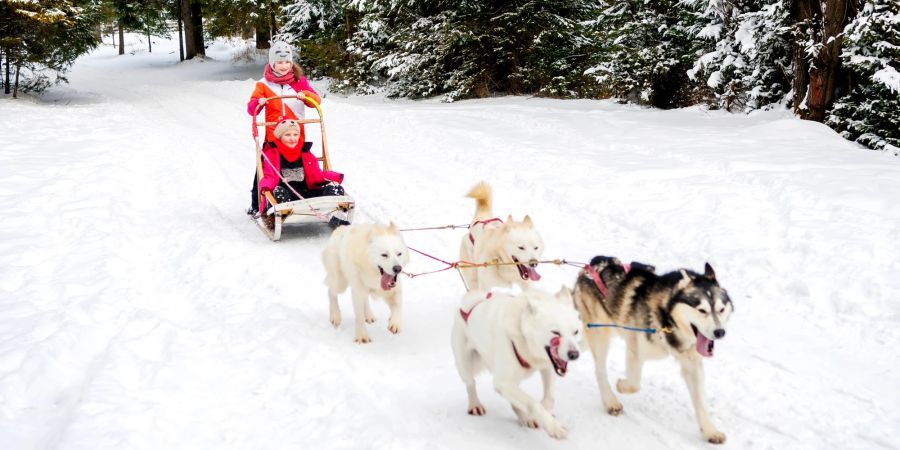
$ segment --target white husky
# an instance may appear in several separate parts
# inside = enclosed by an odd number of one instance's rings
[[[355,318],[356,343],[367,343],[371,341],[365,329],[365,323],[371,323],[375,321],[369,302],[369,295],[384,299],[390,308],[389,331],[396,334],[401,330],[402,295],[401,284],[398,277],[409,260],[409,251],[395,225],[392,222],[389,226],[374,224],[362,224],[340,227],[333,232],[323,252],[323,260],[326,272],[325,282],[327,286],[330,303],[330,321],[337,328],[341,323],[341,314],[337,299],[338,295],[342,293],[350,286],[352,295]]]
[[[555,296],[533,289],[515,295],[474,290],[465,295],[460,309],[456,315],[451,338],[457,368],[468,394],[468,414],[482,416],[486,411],[477,396],[474,376],[485,368],[492,373],[495,390],[510,402],[521,424],[534,428],[541,427],[553,438],[566,438],[567,430],[550,412],[554,403],[554,384],[553,373],[564,377],[568,362],[578,358],[581,322],[574,306],[571,291],[564,287]],[[518,386],[535,371],[540,371],[544,390],[543,398],[540,402],[530,396]]]
[[[463,276],[468,289],[488,290],[495,287],[509,287],[515,284],[519,285],[523,290],[529,288],[531,281],[538,281],[541,277],[535,269],[544,249],[543,240],[534,228],[531,218],[526,215],[522,222],[515,222],[510,215],[505,222],[493,217],[491,188],[486,182],[480,182],[466,196],[476,200],[476,211],[468,232],[462,239],[460,247],[460,260],[474,263],[498,262],[511,264],[462,269]]]

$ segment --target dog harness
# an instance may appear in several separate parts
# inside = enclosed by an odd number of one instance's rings
[[[463,320],[467,325],[469,317],[476,307],[484,301],[491,299],[492,295],[492,291],[485,294],[485,299],[477,302],[467,311],[461,308],[460,308],[459,312]],[[514,343],[511,342],[515,355],[519,363],[523,368],[527,369],[531,368],[530,364],[520,355]]]
[[[584,268],[587,274],[592,280],[594,282],[598,289],[604,297],[607,297],[608,293],[607,287],[600,276],[598,271],[594,269],[592,265],[586,264]],[[630,264],[623,264],[626,274],[630,271]]]
[[[492,296],[492,292],[488,292],[485,297],[485,300],[480,301],[476,303],[470,308],[468,312],[464,311],[461,307],[460,311],[460,314],[465,323],[467,324],[469,316],[478,305],[483,301],[489,300]]]
[[[513,342],[512,345],[516,357],[521,366],[525,369],[530,369],[530,364],[526,361],[522,357],[517,350],[515,345]]]
[[[498,222],[503,223],[503,221],[499,218],[493,218],[486,220],[482,220],[476,221],[471,224],[470,229],[475,226],[479,224],[481,224],[483,227],[488,224],[494,222]],[[472,232],[468,232],[468,237],[471,243],[474,245],[474,238],[471,233]]]

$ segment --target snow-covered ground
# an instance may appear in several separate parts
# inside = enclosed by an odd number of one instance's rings
[[[69,83],[40,98],[0,101],[0,449],[290,449],[705,448],[674,360],[646,364],[642,392],[621,398],[626,413],[612,418],[602,408],[589,355],[573,364],[559,383],[555,414],[571,431],[564,442],[518,426],[507,403],[492,390],[489,376],[478,378],[487,417],[467,416],[465,390],[455,371],[449,341],[450,325],[464,287],[452,272],[407,280],[404,330],[395,336],[386,331],[387,307],[377,302],[372,345],[354,345],[352,327],[331,328],[319,254],[329,234],[326,227],[290,228],[281,242],[271,243],[245,215],[253,166],[253,147],[245,104],[262,65],[232,63],[233,46],[220,41],[208,49],[215,61],[178,63],[171,43],[160,42],[149,55],[139,42],[123,57],[107,46],[76,62]],[[359,202],[358,222],[392,221],[408,227],[467,223],[474,207],[463,195],[477,180],[488,179],[495,188],[495,210],[504,216],[531,214],[546,241],[547,256],[583,261],[598,253],[652,263],[662,271],[711,263],[737,306],[726,337],[706,365],[706,385],[713,419],[728,436],[727,448],[898,448],[900,433],[900,159],[854,146],[822,125],[775,112],[747,116],[697,109],[658,111],[600,101],[572,101],[511,97],[449,103],[330,95],[323,102],[335,168],[347,174],[346,186]],[[409,245],[453,260],[462,231],[407,232]],[[574,283],[575,268],[543,267],[540,287],[549,290]],[[624,373],[623,344],[616,340],[610,360],[613,379]],[[414,256],[410,272],[441,268],[435,262]],[[525,387],[537,395],[540,382],[533,378]],[[345,319],[353,318],[345,295]]]

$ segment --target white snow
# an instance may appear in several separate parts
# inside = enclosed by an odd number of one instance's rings
[[[450,326],[464,287],[452,272],[405,280],[405,327],[397,337],[386,331],[387,308],[376,302],[372,345],[354,345],[352,327],[331,328],[319,254],[329,234],[326,227],[289,228],[282,242],[272,243],[246,218],[254,150],[245,103],[263,67],[231,63],[232,46],[210,46],[211,60],[178,64],[173,44],[160,41],[149,55],[140,42],[130,42],[134,53],[121,56],[106,46],[77,61],[67,84],[37,99],[0,99],[0,449],[296,449],[301,448],[456,449],[712,448],[702,440],[674,360],[646,364],[642,392],[621,397],[625,415],[612,418],[603,411],[589,355],[571,365],[568,376],[559,380],[555,414],[571,431],[565,442],[517,425],[508,404],[493,391],[489,376],[478,378],[487,417],[467,416],[465,390],[456,373],[449,344]],[[531,215],[546,240],[547,256],[584,262],[598,253],[651,263],[663,271],[712,263],[737,306],[726,337],[706,364],[706,388],[713,419],[729,438],[723,448],[896,448],[900,439],[900,339],[900,159],[852,145],[822,124],[798,120],[783,111],[738,115],[698,108],[664,111],[600,102],[511,97],[444,103],[330,95],[322,102],[335,168],[347,174],[345,185],[359,202],[358,221],[393,221],[405,227],[468,223],[474,206],[463,194],[481,178],[494,184],[497,214]],[[407,232],[408,245],[454,260],[462,230]],[[576,269],[548,266],[539,287],[549,290],[573,283]],[[610,359],[613,379],[624,374],[624,345],[616,340]],[[442,266],[417,256],[408,271],[419,272]],[[345,325],[353,320],[348,296],[344,296]],[[532,378],[526,388],[537,395],[540,382]]]

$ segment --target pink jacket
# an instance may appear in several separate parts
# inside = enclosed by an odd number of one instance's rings
[[[321,171],[317,157],[309,151],[313,143],[307,142],[297,145],[302,145],[299,155],[303,162],[305,183],[308,189],[318,189],[328,182],[333,181],[339,183],[343,182],[344,174],[332,171]],[[279,183],[280,162],[282,153],[286,155],[296,154],[296,150],[286,147],[279,141],[265,143],[262,150],[265,157],[273,164],[271,165],[263,159],[263,177],[259,183],[260,191],[272,191]]]

